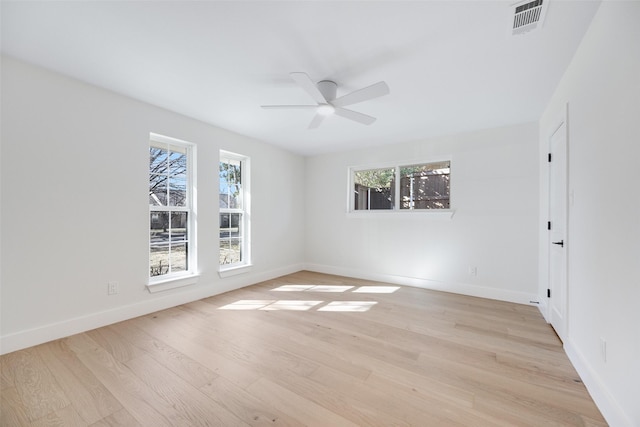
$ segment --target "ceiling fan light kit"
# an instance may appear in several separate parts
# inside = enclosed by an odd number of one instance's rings
[[[331,115],[335,113],[335,107],[329,104],[320,104],[317,108],[316,113],[324,116],[328,116]]]
[[[293,72],[289,75],[303,90],[309,94],[316,103],[316,105],[263,105],[262,108],[267,109],[315,109],[316,114],[308,127],[310,129],[315,129],[321,124],[325,117],[333,114],[362,124],[369,125],[376,121],[376,118],[343,107],[372,99],[389,94],[389,88],[386,83],[382,81],[358,90],[349,93],[336,99],[337,91],[337,85],[334,81],[324,80],[315,84],[306,73],[300,72]]]

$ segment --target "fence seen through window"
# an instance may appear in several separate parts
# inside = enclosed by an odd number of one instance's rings
[[[392,210],[396,209],[405,210],[450,209],[450,160],[438,162],[354,171],[353,176],[353,202],[352,209],[356,211],[363,210]]]

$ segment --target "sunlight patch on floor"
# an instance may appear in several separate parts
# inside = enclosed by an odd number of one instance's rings
[[[365,312],[378,303],[371,301],[334,301],[318,309],[318,311],[348,312]]]
[[[325,301],[314,301],[292,300],[281,300],[273,303],[267,306],[260,308],[260,310],[280,310],[301,311],[305,311],[311,309],[311,308],[324,302]]]
[[[254,310],[262,308],[267,306],[277,301],[275,300],[240,300],[233,303],[220,307],[219,309],[224,310]]]
[[[401,287],[397,286],[362,286],[352,292],[357,293],[393,293],[397,291]]]
[[[325,285],[317,285],[319,286],[315,286],[309,291],[318,292],[345,292],[348,290],[353,288],[353,286],[345,286]]]
[[[220,307],[219,310],[254,310],[277,311],[308,311],[324,303],[326,301],[310,300],[240,300],[233,303]],[[316,309],[318,311],[343,312],[366,312],[378,303],[374,301],[333,301]]]
[[[353,288],[353,286],[322,285],[309,286],[305,285],[284,285],[277,288],[272,289],[272,291],[297,292],[295,291],[320,292],[334,292],[336,293],[345,292],[348,290]]]
[[[282,285],[282,286],[272,289],[272,291],[280,291],[289,292],[304,291],[314,287],[314,285]]]

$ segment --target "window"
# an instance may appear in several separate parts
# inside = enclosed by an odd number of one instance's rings
[[[441,209],[448,210],[450,206],[450,160],[410,165],[403,165],[372,169],[351,169],[351,179],[350,190],[352,194],[350,201],[350,211],[393,210],[426,210]]]
[[[149,195],[150,217],[149,271],[150,282],[184,276],[195,271],[193,220],[194,216],[194,203],[192,190],[194,186],[193,159],[195,147],[191,144],[151,133],[149,153]]]
[[[404,166],[399,166],[400,178],[400,209],[450,209],[450,161]]]
[[[220,151],[219,174],[219,261],[221,270],[247,265],[250,263],[249,250],[249,232],[248,167],[249,161],[247,157],[228,152]]]
[[[394,209],[395,177],[395,168],[386,168],[384,169],[374,169],[358,171],[354,172],[354,210]]]

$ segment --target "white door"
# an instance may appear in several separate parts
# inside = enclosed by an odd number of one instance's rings
[[[566,330],[567,293],[567,237],[566,233],[567,219],[567,153],[566,124],[562,123],[552,136],[550,140],[550,149],[549,176],[550,180],[549,203],[550,228],[549,235],[549,298],[550,322],[560,338],[564,341]]]

